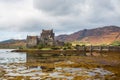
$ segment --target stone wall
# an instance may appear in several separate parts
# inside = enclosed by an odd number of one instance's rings
[[[27,36],[27,47],[28,47],[31,48],[29,47],[34,47],[38,45],[38,36]]]

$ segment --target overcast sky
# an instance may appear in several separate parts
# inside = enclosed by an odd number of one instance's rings
[[[21,39],[26,38],[27,35],[39,35],[42,29],[54,29],[54,33],[55,31],[56,35],[61,34],[70,34],[70,33],[84,29],[88,29],[105,26],[112,25],[120,26],[120,0],[0,0],[0,32],[1,36],[0,37],[0,41],[10,39],[12,38],[17,39]]]

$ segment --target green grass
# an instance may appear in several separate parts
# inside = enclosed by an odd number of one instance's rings
[[[43,49],[39,49],[42,50],[53,50],[50,48],[41,48]]]

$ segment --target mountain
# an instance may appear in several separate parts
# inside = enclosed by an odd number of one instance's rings
[[[61,35],[56,37],[57,40],[68,42],[78,41],[87,43],[95,45],[99,44],[97,45],[102,44],[110,44],[114,41],[120,41],[120,27],[116,26],[106,26],[102,27],[93,29],[87,29],[81,30],[77,32],[73,33],[69,35]]]
[[[99,45],[103,44],[101,45],[106,44],[110,44],[115,41],[120,41],[120,27],[116,26],[103,26],[105,27],[101,27],[93,29],[87,29],[81,30],[77,32],[75,32],[69,35],[66,34],[57,36],[54,38],[57,40],[68,42],[73,42],[86,43],[94,45]],[[25,47],[26,45],[26,40],[20,40],[12,39],[8,39],[10,40],[1,41],[0,44],[0,48],[12,48]]]
[[[9,39],[10,40],[1,41],[0,44],[0,48],[14,48],[25,47],[26,45],[26,40],[21,40]]]
[[[1,41],[0,43],[10,43],[16,41],[15,39],[8,39],[10,40]]]
[[[64,34],[62,35],[56,36],[55,39],[58,40],[63,41],[64,42],[69,35]]]

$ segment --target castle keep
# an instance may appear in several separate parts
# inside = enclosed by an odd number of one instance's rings
[[[38,43],[38,36],[27,36],[27,42],[26,46],[30,48],[31,47],[35,47]]]
[[[44,44],[46,46],[51,46],[55,45],[55,39],[54,41],[55,33],[54,35],[53,30],[42,30],[42,34],[41,32],[40,36],[27,36],[27,47],[30,48],[30,47],[34,47],[40,44]]]

